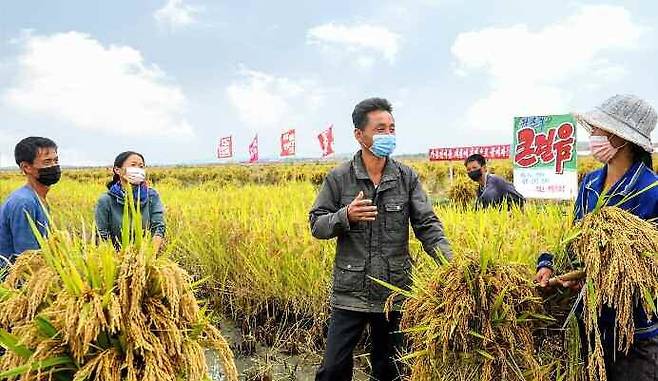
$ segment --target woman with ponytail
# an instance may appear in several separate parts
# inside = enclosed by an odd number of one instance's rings
[[[145,161],[144,157],[139,152],[127,151],[119,154],[114,161],[113,170],[113,178],[107,185],[108,191],[102,195],[97,203],[95,213],[95,218],[99,238],[106,240],[110,239],[118,250],[121,242],[123,214],[126,201],[126,190],[132,189],[133,200],[138,206],[141,212],[144,231],[149,231],[156,249],[160,251],[165,235],[166,228],[164,216],[164,207],[157,192],[149,186],[146,180]]]

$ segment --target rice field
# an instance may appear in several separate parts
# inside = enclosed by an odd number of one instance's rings
[[[335,243],[313,239],[309,231],[307,214],[325,173],[336,164],[326,163],[233,166],[149,169],[150,181],[160,194],[165,205],[168,228],[165,255],[179,263],[195,280],[203,280],[197,291],[197,297],[205,301],[210,312],[220,319],[230,320],[253,343],[233,343],[236,355],[252,353],[255,345],[274,347],[286,354],[321,353],[329,310],[328,304]],[[449,167],[444,164],[413,162],[434,202],[436,211],[456,252],[477,254],[488,262],[525,269],[531,274],[537,254],[545,250],[560,253],[562,243],[570,232],[572,204],[568,203],[529,203],[524,210],[474,212],[466,201],[450,202]],[[110,177],[107,169],[66,170],[63,180],[48,194],[51,213],[60,227],[78,234],[92,231],[94,203],[105,190],[104,183]],[[414,289],[423,289],[437,272],[436,265],[422,251],[418,242],[412,238],[411,245],[415,262]],[[17,173],[0,172],[0,198],[4,199],[8,193],[24,183]],[[510,179],[512,170],[506,161],[491,164],[492,171]],[[581,164],[581,173],[595,166],[590,160]],[[456,163],[454,176],[464,176],[463,166]]]

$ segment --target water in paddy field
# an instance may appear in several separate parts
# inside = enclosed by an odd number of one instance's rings
[[[240,375],[240,380],[255,381],[311,381],[315,379],[315,373],[321,359],[322,353],[291,356],[280,352],[275,349],[257,345],[254,355],[245,356],[235,353],[236,366]],[[216,352],[208,348],[205,352],[210,378],[214,381],[225,380],[220,359]],[[223,335],[233,346],[243,341],[240,331],[232,321],[222,320],[220,324],[220,328]],[[357,359],[354,381],[363,381],[368,380],[367,374],[358,365],[364,362]]]
[[[218,357],[214,350],[207,349],[205,352],[207,365],[208,365],[209,375],[212,381],[222,381],[225,379],[223,375],[221,365]]]

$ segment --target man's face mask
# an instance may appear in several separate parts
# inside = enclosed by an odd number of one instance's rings
[[[371,146],[367,148],[363,143],[362,145],[369,150],[373,155],[379,158],[386,158],[390,156],[393,152],[396,147],[396,138],[395,134],[377,134],[373,136],[373,142]]]
[[[42,184],[46,186],[51,186],[55,184],[60,181],[61,175],[61,169],[59,165],[49,166],[50,167],[39,168],[38,171],[37,181]]]
[[[468,175],[471,180],[475,181],[479,181],[482,177],[483,176],[482,172],[482,168],[478,168],[468,172]]]

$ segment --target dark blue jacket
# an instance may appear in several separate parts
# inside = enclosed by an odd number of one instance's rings
[[[523,206],[525,202],[524,197],[515,189],[514,185],[502,178],[493,174],[486,174],[486,181],[484,187],[480,186],[477,193],[476,209],[494,207],[499,208],[506,205],[508,209],[513,205]]]
[[[615,205],[622,201],[625,197],[634,195],[658,181],[658,176],[644,164],[638,162],[632,166],[622,178],[614,185],[610,189],[607,194],[608,199],[606,205],[610,206]],[[602,192],[607,173],[607,166],[586,175],[581,183],[575,207],[575,220],[578,221],[595,208]],[[617,206],[645,220],[653,220],[658,218],[658,186],[653,188]],[[645,339],[658,336],[658,319],[649,320],[639,304],[634,311],[635,339]],[[614,325],[615,314],[613,309],[604,308],[599,321],[602,328]],[[539,267],[551,267],[551,255],[544,254],[539,259]]]

